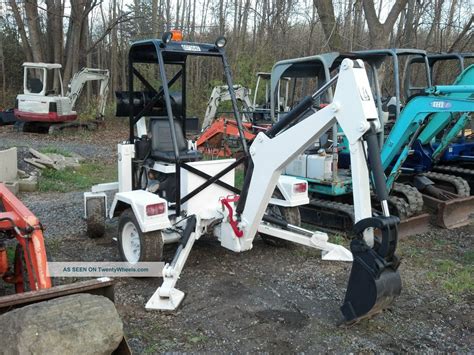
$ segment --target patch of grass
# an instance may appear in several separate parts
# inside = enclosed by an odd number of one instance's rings
[[[336,234],[329,237],[329,242],[340,245],[345,245],[346,240],[343,236],[339,234]]]
[[[92,185],[106,182],[115,181],[117,177],[117,168],[115,164],[111,165],[107,165],[96,163],[84,163],[77,169],[67,168],[63,170],[57,171],[53,169],[44,169],[39,179],[39,191],[46,192],[50,192],[54,191],[59,192],[80,191],[89,189]]]
[[[71,153],[67,151],[60,149],[56,147],[49,146],[44,148],[39,149],[40,152],[46,154],[57,154],[61,155],[65,157],[72,157]]]
[[[470,293],[474,292],[474,266],[471,264],[463,265],[452,260],[444,259],[436,260],[432,263],[433,269],[427,275],[431,281],[439,283],[444,290],[456,297],[466,293]]]
[[[425,257],[426,251],[426,247],[422,245],[417,244],[414,240],[407,239],[402,242],[404,243],[399,243],[397,248],[397,252],[400,257],[410,259],[410,262],[419,267],[425,267],[429,263],[431,263],[431,259]]]
[[[243,169],[236,169],[235,172],[235,187],[239,189],[243,189],[242,188],[244,181],[245,176],[244,173]]]
[[[148,346],[143,350],[144,355],[145,354],[154,354],[158,353],[159,347],[159,345],[157,344],[152,344]]]
[[[198,334],[198,335],[189,336],[187,340],[189,341],[187,342],[194,344],[202,342],[204,342],[208,339],[207,336],[206,336],[202,334]]]
[[[474,251],[466,251],[463,256],[463,262],[470,265],[474,265]]]

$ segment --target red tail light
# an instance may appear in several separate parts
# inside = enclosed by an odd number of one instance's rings
[[[307,191],[307,183],[303,182],[301,183],[297,183],[293,185],[293,192],[296,193],[303,193]]]
[[[152,216],[162,214],[165,212],[166,208],[165,203],[160,203],[156,204],[148,205],[146,207],[146,212],[147,216]]]

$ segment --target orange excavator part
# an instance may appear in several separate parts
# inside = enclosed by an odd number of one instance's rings
[[[196,143],[198,150],[208,155],[220,157],[229,157],[233,155],[232,149],[229,146],[226,141],[227,137],[231,137],[238,138],[239,136],[238,126],[235,120],[222,117],[220,117],[211,124],[198,138]],[[251,123],[243,123],[244,131],[244,136],[247,141],[252,141],[255,137],[257,135],[251,132],[253,127]]]
[[[37,290],[51,287],[51,281],[47,271],[47,260],[43,234],[41,225],[37,217],[12,193],[8,190],[4,184],[0,183],[0,204],[5,212],[0,212],[0,231],[11,233],[17,241],[19,246],[17,250],[15,263],[16,269],[19,267],[23,268],[22,275],[18,274],[18,270],[15,270],[15,277],[4,278],[8,282],[15,283],[16,289],[19,290],[25,289],[18,283],[24,283],[23,277],[26,275],[30,290]]]
[[[0,246],[0,277],[2,277],[8,270],[8,260],[6,248],[4,246]]]

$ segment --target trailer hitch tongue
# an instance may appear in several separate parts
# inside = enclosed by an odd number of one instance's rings
[[[401,292],[401,280],[398,269],[400,263],[398,257],[394,254],[397,242],[397,226],[399,222],[398,217],[379,216],[364,219],[355,224],[354,229],[356,238],[352,240],[350,247],[353,255],[353,263],[344,302],[340,309],[345,319],[344,324],[349,325],[356,323],[363,319],[371,317],[390,306]],[[362,233],[368,228],[374,228],[381,231],[381,237],[376,237],[374,247],[370,248],[364,240]]]

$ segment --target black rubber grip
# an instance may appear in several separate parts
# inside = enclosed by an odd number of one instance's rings
[[[290,111],[281,119],[269,129],[266,133],[267,136],[271,138],[273,137],[286,127],[295,120],[299,118],[303,113],[313,105],[313,99],[311,96],[307,96],[296,106]]]
[[[379,201],[388,200],[388,195],[386,187],[386,182],[384,172],[382,166],[380,154],[380,148],[378,143],[378,139],[377,135],[373,126],[372,126],[370,130],[366,133],[365,137],[368,147],[368,156],[370,167],[372,171],[373,181],[377,196]]]

